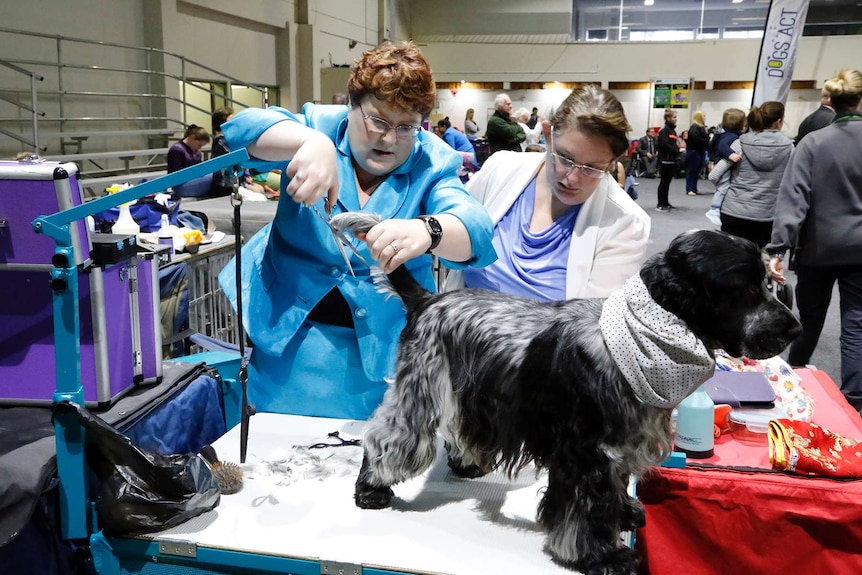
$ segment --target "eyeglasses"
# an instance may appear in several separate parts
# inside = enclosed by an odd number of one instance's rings
[[[594,179],[599,179],[603,177],[607,170],[597,168],[583,164],[579,164],[570,159],[560,155],[555,152],[554,141],[553,137],[554,133],[553,128],[551,130],[551,139],[550,153],[556,162],[558,167],[563,173],[563,178],[567,178],[576,167],[580,174],[586,177]]]
[[[367,130],[372,133],[384,135],[388,134],[390,130],[394,130],[397,138],[403,140],[409,140],[415,137],[421,127],[408,124],[403,124],[393,127],[390,123],[383,119],[378,117],[365,114],[360,105],[360,112],[365,122]]]

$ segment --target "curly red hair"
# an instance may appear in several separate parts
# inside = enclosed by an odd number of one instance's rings
[[[402,111],[418,113],[426,119],[434,107],[436,98],[436,89],[430,66],[412,41],[404,41],[396,43],[386,42],[371,50],[364,52],[362,59],[358,61],[348,81],[348,89],[351,107],[358,106],[365,96],[370,95]]]

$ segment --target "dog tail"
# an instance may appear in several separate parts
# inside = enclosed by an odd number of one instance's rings
[[[405,266],[401,265],[389,274],[384,274],[380,268],[372,268],[372,276],[379,291],[393,295],[397,295],[404,303],[408,310],[414,308],[423,297],[430,293],[420,284],[415,279]],[[338,229],[352,233],[365,233],[382,220],[379,215],[360,212],[346,212],[332,216],[331,223]]]

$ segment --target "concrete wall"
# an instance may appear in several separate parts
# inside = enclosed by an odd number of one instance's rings
[[[512,35],[559,33],[570,26],[571,8],[569,0],[488,0],[483,2],[398,0],[78,0],[72,5],[58,0],[35,0],[15,3],[15,10],[3,10],[2,27],[164,49],[245,82],[279,86],[282,105],[295,109],[305,100],[330,101],[333,79],[381,39],[428,38],[439,33],[486,34],[495,30]],[[707,41],[668,43],[537,43],[509,38],[504,42],[486,44],[424,40],[420,44],[439,81],[503,82],[517,106],[537,107],[547,115],[566,94],[559,90],[509,90],[510,82],[591,81],[607,86],[609,82],[646,82],[658,78],[688,78],[705,82],[706,89],[691,94],[691,110],[704,108],[710,123],[717,122],[723,109],[732,106],[748,109],[749,90],[712,90],[715,81],[752,81],[760,40]],[[793,78],[816,81],[818,87],[841,67],[858,67],[862,36],[803,37]],[[184,72],[179,59],[140,52],[114,52],[108,55],[99,47],[63,44],[64,60],[105,66],[162,69],[168,74],[206,82],[218,79],[217,74],[188,63]],[[173,77],[94,74],[86,70],[63,71],[63,89],[156,92],[160,81],[171,96],[179,97],[179,82]],[[67,100],[65,115],[93,113],[138,116],[153,113],[179,117],[177,102],[169,101],[150,110],[140,100],[116,98]],[[449,115],[457,127],[462,124],[466,108],[475,107],[477,120],[484,128],[495,92],[460,90],[455,94],[443,89],[436,114]],[[0,32],[0,58],[21,60],[56,59],[56,42],[52,39],[35,39]],[[660,112],[651,108],[649,90],[618,90],[637,136],[649,125],[660,124]],[[816,107],[817,90],[794,90],[788,102],[787,133],[792,136],[800,119]],[[24,80],[0,67],[0,86],[25,88]],[[41,67],[37,70],[46,76],[45,88],[58,89],[58,69]],[[19,146],[0,134],[0,154],[7,155]],[[57,96],[44,95],[40,101],[56,117]],[[30,115],[0,102],[0,118],[11,114]],[[690,111],[680,113],[680,125],[689,123]]]

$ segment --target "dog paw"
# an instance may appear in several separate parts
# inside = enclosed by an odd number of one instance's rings
[[[564,561],[554,558],[555,563],[568,569],[578,571],[585,575],[636,575],[639,562],[639,557],[634,550],[627,548],[618,548],[599,558],[589,557],[576,561]]]
[[[389,506],[394,495],[393,491],[389,486],[377,487],[366,484],[357,483],[355,488],[354,499],[357,507],[365,509],[382,509]]]
[[[487,472],[477,465],[473,464],[464,466],[462,465],[451,457],[448,457],[448,465],[455,475],[462,478],[472,479],[484,476]]]
[[[617,548],[600,558],[586,558],[576,563],[574,567],[585,575],[636,575],[639,562],[639,557],[636,551],[629,548]]]
[[[632,530],[644,527],[646,524],[645,512],[642,504],[636,500],[632,500],[630,504],[626,505],[621,515],[621,529],[624,531]]]

